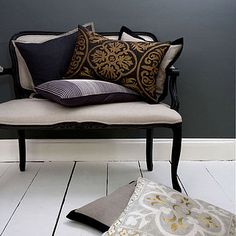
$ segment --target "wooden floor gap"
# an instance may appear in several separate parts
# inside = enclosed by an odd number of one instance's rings
[[[58,223],[61,213],[62,209],[64,205],[67,193],[72,179],[73,175],[76,165],[76,161],[75,161],[70,175],[66,188],[63,198],[59,211],[56,221],[52,234],[52,236],[56,235],[55,234]]]
[[[138,161],[138,164],[141,177],[143,178],[143,174],[142,171],[140,161]]]
[[[11,166],[8,166],[3,172],[0,176],[0,178],[3,177],[9,168]]]
[[[181,186],[180,187],[182,186],[182,188],[187,196],[188,196],[188,194],[185,188],[183,183],[180,178],[178,174],[177,173],[177,178]],[[171,167],[172,164],[171,161],[169,161]]]
[[[12,218],[20,205],[24,198],[31,185],[32,185],[39,172],[41,168],[41,166],[40,166],[37,172],[30,183],[26,190],[20,199],[19,203],[17,204],[15,208],[10,217],[5,226],[0,234],[0,236],[2,236],[4,232],[9,224]]]
[[[109,169],[108,164],[107,162],[106,176],[106,197],[108,194],[108,187],[109,181],[108,183],[109,172],[108,167]]]
[[[206,168],[205,166],[206,170],[211,177],[212,179],[213,177],[213,179],[222,191],[224,192],[224,189],[218,181],[214,176],[213,174],[212,176],[212,174],[207,167]],[[226,193],[226,197],[227,197],[230,202],[232,200],[229,198],[227,194]]]
[[[182,188],[187,196],[188,196],[188,194],[185,188],[183,183],[178,175],[177,174],[177,178],[179,182],[182,187]]]

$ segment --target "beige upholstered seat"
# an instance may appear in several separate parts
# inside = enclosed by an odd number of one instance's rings
[[[85,122],[97,122],[110,125],[127,125],[132,124],[136,125],[157,124],[174,124],[182,122],[181,116],[175,110],[171,109],[165,104],[157,104],[153,105],[143,102],[114,103],[110,104],[94,105],[72,108],[64,107],[56,103],[51,102],[45,99],[39,99],[34,98],[30,99],[18,99],[0,104],[0,124],[13,125],[51,125],[66,122],[76,122],[80,123]]]

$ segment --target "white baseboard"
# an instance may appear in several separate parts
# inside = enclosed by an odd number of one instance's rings
[[[27,160],[34,161],[70,161],[74,160],[81,161],[103,161],[107,160],[114,161],[122,161],[145,160],[145,139],[69,139],[63,140],[58,139],[49,140],[45,139],[41,140],[27,140]],[[181,156],[181,160],[235,160],[235,155],[236,139],[183,139]],[[14,161],[18,160],[18,144],[17,140],[0,140],[0,161]],[[172,142],[171,139],[154,139],[154,160],[170,160]]]

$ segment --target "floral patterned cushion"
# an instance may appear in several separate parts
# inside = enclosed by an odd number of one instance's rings
[[[75,50],[68,69],[64,77],[67,78],[83,78],[104,80],[120,84],[139,93],[145,100],[151,103],[157,103],[160,95],[157,90],[157,80],[156,80],[161,62],[171,43],[151,42],[125,42],[117,40],[110,40],[103,36],[89,31],[82,26],[78,26],[78,32]]]
[[[208,203],[198,200],[193,200],[185,195],[178,192],[163,185],[158,184],[143,178],[139,178],[136,188],[126,208],[118,219],[103,236],[161,236],[183,235],[194,236],[231,236],[235,235],[235,225],[236,217],[231,213]]]

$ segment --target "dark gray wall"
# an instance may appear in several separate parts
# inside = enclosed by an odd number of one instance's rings
[[[132,30],[149,31],[155,33],[160,40],[173,40],[183,35],[185,39],[184,51],[177,64],[181,71],[181,76],[178,83],[181,106],[181,111],[184,121],[184,137],[205,138],[230,138],[235,137],[235,80],[236,4],[236,0],[127,0],[114,1],[110,0],[88,0],[84,1],[76,0],[61,1],[57,0],[44,0],[38,1],[20,0],[0,0],[0,64],[6,66],[10,65],[8,50],[8,41],[12,34],[24,30],[44,30],[67,31],[80,24],[94,20],[97,31],[118,31],[122,25],[128,25]],[[0,103],[14,97],[11,78],[6,77],[0,79]],[[114,137],[143,136],[143,131],[121,132],[111,131],[100,137]],[[15,137],[13,132],[0,130],[0,138]],[[75,132],[73,137],[82,137],[86,133]],[[94,132],[86,132],[87,137],[94,137]],[[69,133],[60,133],[61,137],[70,137]],[[161,136],[169,136],[168,132],[160,131]],[[41,133],[34,133],[32,137],[41,137]],[[48,137],[55,137],[55,133],[48,133]]]

